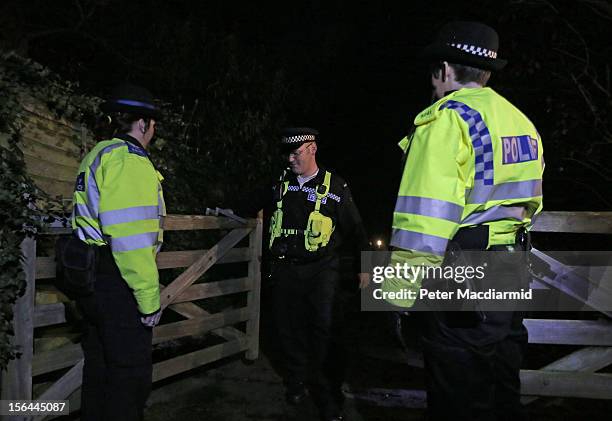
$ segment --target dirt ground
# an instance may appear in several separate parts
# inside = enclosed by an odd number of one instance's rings
[[[156,387],[150,399],[146,414],[146,421],[204,420],[209,421],[317,421],[316,410],[309,400],[297,408],[285,404],[281,379],[264,353],[255,363],[247,364],[239,358],[232,358],[210,367],[205,367],[191,372],[187,375]],[[352,365],[346,387],[351,389],[345,405],[345,419],[352,421],[407,421],[424,419],[423,396],[398,396],[396,390],[402,388],[412,390],[423,387],[423,371],[397,362],[362,355],[358,363]],[[530,420],[535,421],[555,420],[570,421],[608,421],[612,412],[612,401],[577,399],[541,399],[529,406]]]
[[[145,418],[148,421],[182,421],[186,420],[227,421],[317,421],[316,410],[310,400],[296,408],[284,403],[281,379],[272,368],[268,360],[264,356],[252,364],[246,364],[239,359],[231,359],[214,368],[199,369],[184,377],[156,387],[150,399]],[[611,401],[571,399],[542,399],[529,406],[530,421],[554,420],[559,421],[609,421],[612,408]],[[345,419],[349,421],[399,421],[424,420],[424,409],[375,405],[366,400],[364,394],[358,399],[347,399],[345,406]],[[381,369],[375,379],[370,377],[371,383],[386,389],[391,384],[400,383],[396,378],[411,371],[399,365],[367,359],[361,362],[370,369]],[[420,404],[419,400],[400,399],[396,396],[378,393],[373,396],[385,405]]]
[[[309,399],[297,408],[286,404],[284,400],[284,391],[281,378],[272,367],[267,357],[263,355],[253,363],[247,363],[238,358],[231,358],[213,368],[205,368],[194,371],[183,377],[156,387],[150,399],[146,414],[146,421],[176,420],[239,421],[259,420],[272,421],[303,421],[318,420],[316,409]],[[424,409],[411,409],[376,406],[365,400],[348,398],[346,402],[344,414],[347,419],[353,421],[401,420],[406,421],[422,419]],[[405,371],[409,368],[387,366],[380,374],[383,379],[400,374],[396,371]],[[384,392],[378,390],[361,398],[384,398]],[[371,360],[361,362],[372,370]],[[378,386],[388,386],[387,382],[379,381]],[[346,393],[352,397],[356,393]]]
[[[297,408],[285,404],[281,378],[276,370],[278,350],[274,340],[274,331],[264,311],[262,315],[262,353],[257,361],[250,363],[243,361],[239,355],[167,380],[155,386],[146,410],[146,421],[179,420],[236,421],[260,420],[267,421],[300,421],[317,420],[316,410],[310,399]],[[380,314],[359,312],[357,306],[349,296],[346,327],[348,347],[345,357],[348,365],[345,386],[345,419],[351,421],[400,421],[422,420],[425,414],[424,370],[405,364],[410,359],[418,364],[418,360],[405,354],[392,334],[386,318]],[[610,420],[612,412],[612,400],[560,399],[540,399],[528,406],[531,420],[596,421]],[[530,347],[528,359],[534,368],[555,357],[555,352],[561,355],[569,352],[565,348],[551,351],[550,347]]]

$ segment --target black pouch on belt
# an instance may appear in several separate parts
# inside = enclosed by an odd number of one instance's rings
[[[452,266],[471,266],[473,262],[469,262],[465,261],[466,257],[463,253],[464,251],[473,252],[486,250],[488,241],[488,228],[485,224],[477,227],[460,229],[455,236],[449,243],[447,248],[443,265]],[[461,300],[457,300],[453,305],[458,308],[454,311],[445,311],[440,314],[444,322],[448,327],[457,328],[473,328],[477,326],[482,322],[486,320],[486,315],[480,308],[477,302],[471,303],[465,308],[466,303]],[[467,279],[461,283],[451,282],[456,289],[476,291],[478,289],[471,280]]]
[[[56,279],[55,283],[59,290],[72,299],[83,297],[90,295],[94,292],[95,277],[98,246],[90,245],[71,235],[58,238],[56,245]]]

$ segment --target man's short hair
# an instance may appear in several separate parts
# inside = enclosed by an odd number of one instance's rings
[[[453,63],[449,63],[449,66],[453,68],[456,78],[455,76],[456,81],[462,84],[473,82],[480,84],[482,86],[486,86],[491,75],[491,71],[460,64]]]

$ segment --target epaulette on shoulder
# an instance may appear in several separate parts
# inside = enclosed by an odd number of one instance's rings
[[[338,188],[342,188],[346,187],[347,184],[344,178],[337,173],[336,170],[329,167],[325,167],[323,171],[329,171],[332,175],[331,180],[331,184],[338,187]]]
[[[450,99],[449,96],[447,96],[439,100],[434,103],[417,115],[414,121],[415,126],[423,125],[429,123],[434,120],[440,115],[442,111],[440,108],[442,104]]]
[[[418,126],[426,124],[436,119],[439,112],[439,106],[438,101],[421,112],[417,115],[414,121],[414,126]]]
[[[333,183],[337,183],[337,185],[342,187],[343,188],[347,187],[347,183],[345,179],[344,178],[333,171],[329,171],[332,173],[332,177]]]

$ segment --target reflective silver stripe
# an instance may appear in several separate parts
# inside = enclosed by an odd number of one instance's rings
[[[414,250],[441,256],[445,255],[448,239],[441,237],[410,231],[399,229],[394,229],[392,234],[391,245],[397,247],[408,250]]]
[[[75,204],[74,208],[73,206],[73,211],[74,217],[78,216],[95,219],[90,209],[87,205],[83,204]]]
[[[158,190],[158,207],[157,205],[158,210],[158,214],[160,217],[165,216],[166,216],[166,212],[165,203],[163,196],[163,192],[161,188],[159,189]]]
[[[110,225],[130,222],[151,219],[158,219],[159,215],[159,211],[158,206],[140,206],[138,207],[134,207],[115,210],[110,211],[100,212],[99,217],[101,224],[105,226]]]
[[[86,238],[84,232],[79,228],[77,228],[73,230],[73,232],[77,237],[83,241],[86,241]]]
[[[81,229],[77,228],[73,230],[73,232],[77,237],[83,241],[86,241],[86,238],[84,233]]]
[[[111,248],[113,252],[118,252],[129,251],[149,247],[156,245],[158,236],[158,232],[149,232],[147,233],[139,234],[123,237],[113,237],[111,243]]]
[[[82,227],[81,225],[76,228],[76,234],[81,240],[86,241],[89,239],[98,241],[103,239],[102,233],[97,229],[93,227],[89,226]]]
[[[88,205],[93,214],[92,217],[98,218],[98,211],[100,195],[99,190],[95,176],[96,171],[100,164],[102,156],[110,152],[115,149],[126,145],[125,142],[121,142],[107,146],[102,149],[91,164],[89,168],[89,176],[87,184],[87,199]]]
[[[466,189],[466,204],[480,204],[495,200],[526,198],[542,196],[542,179],[504,183],[496,185],[477,185],[472,190]]]
[[[481,212],[475,212],[464,219],[461,223],[471,225],[481,224],[485,222],[508,219],[512,219],[521,221],[525,215],[525,208],[521,206],[496,206]]]
[[[162,246],[164,240],[163,235],[163,231],[165,220],[166,215],[166,211],[165,202],[163,196],[163,190],[161,184],[162,183],[158,183],[158,206],[157,204],[159,223],[159,228],[157,242],[157,248],[156,252],[159,252]]]
[[[454,222],[459,222],[463,211],[463,207],[454,203],[435,199],[412,196],[398,196],[395,209],[395,212],[404,213],[409,213],[413,214],[433,217],[448,220]]]

